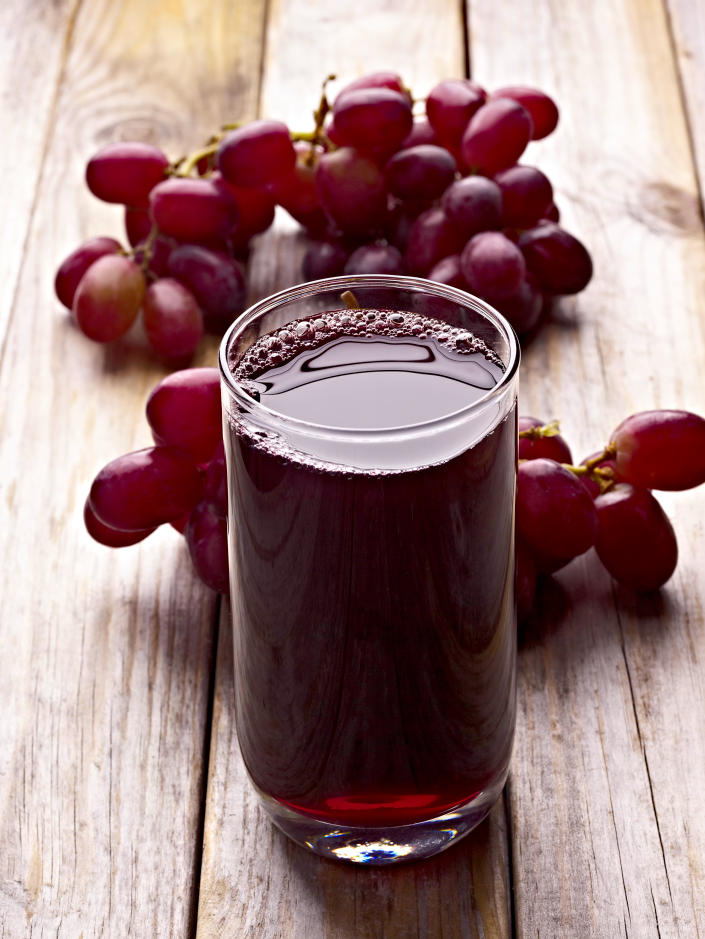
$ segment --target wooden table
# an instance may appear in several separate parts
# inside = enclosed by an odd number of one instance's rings
[[[232,657],[227,609],[192,574],[183,541],[166,527],[139,546],[114,553],[89,541],[80,512],[91,477],[106,460],[151,442],[142,411],[148,391],[164,371],[135,339],[106,350],[86,341],[70,324],[51,292],[55,265],[86,236],[121,231],[120,211],[93,200],[83,185],[83,164],[99,145],[117,139],[153,139],[175,156],[196,146],[225,120],[267,115],[307,130],[321,79],[332,70],[345,79],[380,66],[400,70],[419,97],[441,78],[471,73],[489,87],[523,81],[553,92],[563,109],[558,132],[528,153],[553,179],[563,219],[592,249],[596,273],[588,291],[558,305],[553,321],[526,350],[522,370],[522,412],[558,418],[578,457],[593,451],[626,413],[660,405],[705,412],[705,241],[699,188],[705,179],[705,8],[695,0],[472,0],[319,2],[315,0],[53,0],[5,0],[0,6],[0,165],[3,191],[0,243],[2,636],[0,750],[0,938],[20,937],[443,937],[695,937],[705,932],[705,576],[705,491],[663,498],[681,540],[677,574],[657,598],[640,599],[615,586],[590,554],[545,585],[519,664],[519,717],[513,769],[503,800],[469,839],[433,861],[392,870],[357,870],[306,855],[270,826],[245,782],[232,723]],[[297,280],[303,241],[286,222],[259,240],[248,268],[251,295],[257,297]],[[209,343],[198,362],[215,364],[215,342]]]

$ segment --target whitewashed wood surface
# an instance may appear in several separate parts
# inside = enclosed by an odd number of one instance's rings
[[[598,447],[623,415],[646,407],[686,407],[705,414],[705,246],[701,208],[705,127],[702,115],[705,44],[702,7],[687,0],[565,0],[470,0],[321,3],[316,0],[180,0],[6,0],[0,7],[0,165],[4,222],[0,229],[0,410],[2,648],[0,680],[5,710],[0,726],[0,937],[415,937],[692,937],[705,931],[705,814],[702,810],[705,694],[705,491],[664,498],[680,538],[680,567],[659,599],[639,600],[614,585],[589,555],[546,584],[520,657],[517,743],[509,786],[489,820],[460,845],[431,862],[390,871],[355,870],[306,855],[268,825],[245,782],[232,722],[232,660],[227,609],[194,579],[182,540],[166,528],[136,547],[115,553],[92,543],[82,529],[81,508],[90,477],[108,458],[151,442],[142,409],[149,390],[163,372],[134,337],[109,351],[89,343],[72,328],[51,292],[56,264],[84,237],[120,232],[120,209],[99,204],[84,188],[82,168],[94,149],[111,140],[136,138],[159,142],[173,157],[194,147],[224,120],[267,114],[306,130],[322,78],[334,71],[344,80],[375,68],[398,68],[419,98],[439,79],[471,72],[482,84],[533,83],[555,95],[563,112],[559,130],[527,152],[553,179],[564,223],[590,245],[596,276],[585,293],[559,304],[550,325],[524,350],[522,411],[560,420],[578,459]],[[258,242],[248,267],[254,297],[296,280],[304,239],[284,219]],[[199,363],[216,361],[213,340],[199,354]]]

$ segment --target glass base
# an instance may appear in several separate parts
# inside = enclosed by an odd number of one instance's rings
[[[356,827],[334,824],[294,811],[258,790],[260,801],[273,822],[282,832],[299,845],[319,855],[336,860],[368,866],[382,866],[428,858],[443,851],[463,838],[486,817],[502,792],[508,770],[493,785],[482,791],[471,800],[438,817],[408,825],[389,827]]]

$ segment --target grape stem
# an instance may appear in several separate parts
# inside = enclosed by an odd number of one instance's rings
[[[560,426],[559,421],[555,420],[547,424],[531,427],[519,432],[519,438],[535,439],[539,438],[555,436],[560,433]]]
[[[578,477],[588,477],[595,481],[600,487],[600,492],[604,493],[615,485],[614,471],[609,467],[600,467],[601,462],[614,458],[616,454],[616,446],[610,442],[603,451],[581,465],[575,465],[564,463],[560,464]],[[519,432],[518,438],[535,439],[554,436],[560,433],[559,421],[555,420],[547,424],[528,428]],[[527,460],[519,460],[521,464]]]

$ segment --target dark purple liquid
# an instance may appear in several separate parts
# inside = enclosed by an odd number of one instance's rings
[[[262,792],[297,810],[342,825],[391,826],[429,819],[469,800],[504,774],[510,755],[514,721],[515,645],[513,523],[516,447],[515,408],[498,422],[496,407],[483,417],[484,426],[462,424],[439,442],[432,436],[422,440],[424,458],[398,468],[398,443],[379,444],[372,456],[360,445],[357,459],[347,441],[327,443],[325,454],[305,455],[278,436],[261,432],[247,415],[233,418],[227,443],[231,504],[230,550],[236,573],[234,604],[237,720],[240,745],[249,774]],[[294,324],[257,342],[237,365],[236,376],[261,403],[280,413],[328,425],[376,429],[442,418],[485,395],[502,374],[498,364],[468,334],[416,315],[382,314],[365,328],[345,310],[310,323]]]

